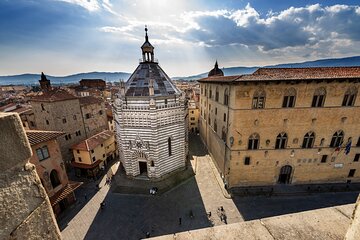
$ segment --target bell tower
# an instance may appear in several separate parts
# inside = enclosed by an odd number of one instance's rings
[[[51,87],[50,80],[47,79],[43,72],[41,74],[41,79],[39,81],[41,90],[44,92],[52,90],[51,89]]]
[[[148,35],[147,32],[148,30],[146,25],[145,27],[145,41],[143,45],[141,46],[142,52],[143,62],[154,62],[154,48],[150,43],[148,39]]]

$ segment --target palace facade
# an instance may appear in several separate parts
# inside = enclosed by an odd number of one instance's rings
[[[357,97],[360,77],[360,67],[308,68],[260,68],[252,74],[237,76],[224,76],[216,64],[215,68],[209,73],[209,77],[199,80],[201,89],[200,112],[200,134],[215,162],[224,182],[228,187],[265,186],[280,184],[299,184],[348,183],[360,181],[360,121],[360,101]]]

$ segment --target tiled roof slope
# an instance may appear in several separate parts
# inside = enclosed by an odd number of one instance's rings
[[[87,97],[83,97],[79,98],[80,104],[80,105],[84,105],[97,104],[102,102],[102,100],[98,98],[91,96],[85,96]]]
[[[251,74],[232,76],[219,76],[209,77],[198,80],[200,82],[230,82],[253,81],[268,81],[297,80],[311,80],[334,79],[360,79],[360,66],[358,67],[325,67],[303,68],[259,68],[258,70]]]
[[[72,149],[85,151],[89,151],[92,150],[102,143],[104,142],[112,136],[115,134],[111,131],[107,130],[104,131],[99,133],[89,138],[84,140],[79,143],[72,146]]]
[[[200,79],[199,78],[198,82],[232,82],[239,78],[240,77],[242,76],[211,76],[206,78]]]
[[[53,139],[58,137],[64,134],[63,132],[56,131],[52,131],[34,130],[26,130],[26,134],[28,138],[30,145],[34,145],[39,143],[46,142]]]
[[[180,94],[180,91],[171,80],[163,70],[157,63],[151,62],[142,62],[130,77],[126,84],[127,86],[127,90],[125,94],[127,96],[149,96],[149,90],[150,80],[153,80],[154,94],[156,96],[166,96],[176,94]]]
[[[37,95],[31,98],[31,101],[39,101],[50,102],[61,101],[75,99],[79,98],[69,93],[65,90],[61,89],[53,89],[53,90],[46,92],[40,95]]]
[[[313,79],[320,79],[343,78],[360,78],[360,67],[315,67],[313,68],[260,68],[252,74],[244,75],[237,79],[237,81],[250,80],[290,80]]]

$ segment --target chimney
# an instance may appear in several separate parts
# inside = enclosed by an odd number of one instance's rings
[[[125,84],[123,80],[121,78],[120,83],[120,96],[125,96]]]

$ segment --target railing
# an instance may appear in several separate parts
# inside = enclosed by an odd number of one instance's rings
[[[139,58],[139,63],[149,63],[152,61],[145,61],[141,58],[140,60]],[[151,62],[158,63],[159,63],[158,59],[155,59]]]

